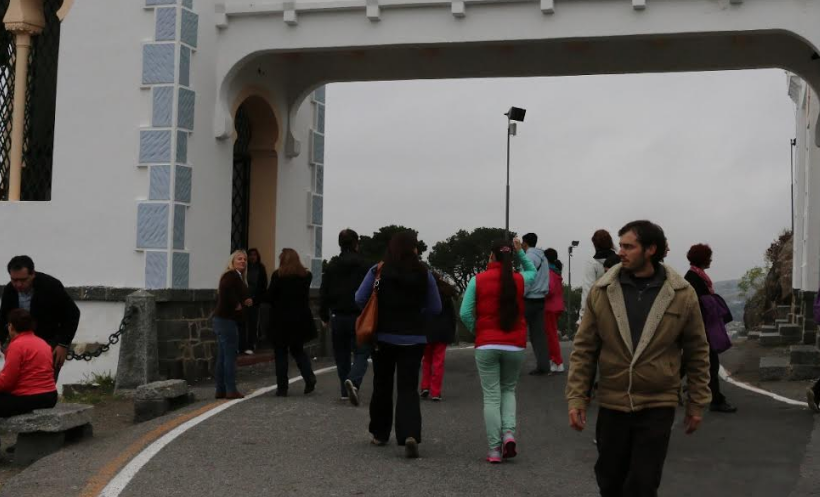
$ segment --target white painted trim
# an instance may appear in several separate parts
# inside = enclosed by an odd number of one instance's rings
[[[720,377],[729,383],[740,388],[763,395],[777,401],[785,403],[790,405],[803,407],[808,409],[807,403],[784,397],[773,393],[747,384],[733,379],[724,368],[722,365],[720,368]]]

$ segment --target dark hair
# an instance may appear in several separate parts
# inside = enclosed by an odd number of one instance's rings
[[[348,252],[355,251],[358,245],[359,241],[359,237],[358,233],[353,230],[348,228],[343,230],[339,234],[338,239],[338,243],[340,248],[342,252]]]
[[[713,253],[712,250],[708,244],[695,244],[689,250],[686,256],[692,266],[703,267],[703,265],[711,259]]]
[[[638,220],[627,224],[619,230],[618,235],[622,236],[630,231],[634,233],[638,241],[644,250],[655,244],[656,249],[655,253],[652,257],[652,263],[657,264],[664,260],[667,242],[663,229],[659,226],[647,220]]]
[[[257,262],[261,262],[261,256],[257,248],[252,248],[248,250],[247,253],[248,259],[252,253],[255,253],[257,258]]]
[[[417,233],[407,230],[394,234],[389,243],[384,260],[385,266],[395,268],[401,271],[426,273],[427,269],[421,262],[417,253],[418,247]]]
[[[504,240],[497,240],[492,245],[492,252],[496,261],[502,264],[500,280],[501,286],[499,301],[499,320],[501,329],[506,332],[512,331],[517,323],[519,316],[518,289],[513,276],[513,260],[514,249],[510,241]]]
[[[34,273],[34,262],[29,256],[25,255],[20,255],[12,258],[9,262],[7,266],[7,270],[9,274],[13,271],[18,271],[24,269],[28,269],[30,275]]]
[[[522,241],[528,245],[530,247],[536,247],[538,239],[537,235],[533,233],[527,233],[522,237]]]
[[[561,273],[563,268],[563,264],[560,260],[556,260],[553,264],[557,270],[559,274]]]
[[[561,261],[558,261],[558,255],[557,251],[553,248],[547,248],[544,252],[545,256],[549,263],[554,264]]]
[[[447,298],[452,298],[456,296],[457,292],[456,288],[444,279],[440,273],[434,271],[430,271],[436,282],[438,290],[442,297]]]
[[[29,312],[23,309],[13,309],[8,315],[7,321],[13,326],[17,332],[33,331],[35,327],[35,323],[33,318]]]
[[[609,269],[613,267],[621,262],[620,257],[620,256],[616,254],[611,254],[613,255],[608,256],[603,263],[603,267],[606,269]]]
[[[600,229],[595,231],[591,239],[591,240],[596,251],[611,250],[614,248],[613,240],[610,234],[606,229]]]

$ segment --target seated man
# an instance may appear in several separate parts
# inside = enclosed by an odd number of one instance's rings
[[[48,343],[34,334],[34,322],[29,312],[22,309],[15,309],[8,314],[8,329],[10,340],[6,353],[6,363],[0,374],[0,417],[8,417],[30,412],[36,409],[45,409],[55,407],[58,398],[54,374],[52,351]]]

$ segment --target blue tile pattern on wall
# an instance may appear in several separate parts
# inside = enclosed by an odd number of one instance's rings
[[[170,5],[174,5],[176,4],[178,0],[146,0],[146,6]]]
[[[317,225],[322,225],[323,215],[323,197],[319,195],[312,195],[312,213],[311,218],[312,224]]]
[[[321,258],[322,256],[322,245],[323,239],[322,241],[323,230],[320,226],[314,229],[314,257]]]
[[[139,203],[138,208],[137,231],[137,247],[145,249],[163,249],[167,248],[169,205],[164,203]]]
[[[175,61],[175,44],[148,44],[143,47],[143,65],[142,80],[143,84],[167,84],[174,83]]]
[[[187,146],[188,133],[184,131],[177,131],[177,143],[176,152],[177,162],[183,163],[187,163],[188,159],[187,158],[188,147]]]
[[[182,42],[195,48],[197,47],[198,35],[198,15],[186,10],[182,10],[181,29],[181,34],[180,38]]]
[[[182,5],[187,8],[189,9],[193,9],[193,0],[182,0]]]
[[[187,253],[174,252],[172,256],[172,288],[188,288],[189,284],[189,273],[190,255]]]
[[[319,194],[323,194],[324,172],[324,166],[320,165],[315,166],[316,170],[316,182],[315,193]]]
[[[192,168],[178,165],[176,167],[175,190],[175,194],[174,199],[180,202],[191,203],[191,196]]]
[[[150,167],[149,200],[170,200],[171,168],[167,165],[163,165],[161,166],[154,166]]]
[[[177,8],[160,8],[156,10],[156,32],[155,36],[157,41],[172,41],[176,40],[176,27],[177,23],[176,16]]]
[[[190,73],[191,51],[187,46],[180,46],[180,68],[179,81],[180,85],[186,86],[190,86]]]
[[[173,87],[169,86],[153,87],[153,102],[152,127],[170,127],[172,124],[173,102]]]
[[[194,130],[194,125],[195,99],[196,95],[193,91],[183,88],[179,88],[178,109],[178,114],[177,125],[182,128],[189,130]]]
[[[171,161],[171,130],[142,130],[140,133],[140,149],[139,160],[141,164],[154,163],[166,163]]]
[[[312,274],[312,278],[311,287],[317,288],[321,286],[322,278],[322,259],[316,258],[311,260],[310,269]]]
[[[145,256],[145,287],[148,289],[156,289],[165,288],[167,283],[167,252],[146,251]]]
[[[317,164],[324,164],[324,135],[314,132],[311,133],[312,139],[311,162]]]
[[[323,87],[317,88],[314,92],[314,100],[318,102],[325,103],[325,86],[321,86]]]
[[[185,230],[186,206],[181,204],[174,204],[173,247],[176,250],[185,250]]]
[[[320,133],[325,134],[325,106],[317,103],[317,129]]]

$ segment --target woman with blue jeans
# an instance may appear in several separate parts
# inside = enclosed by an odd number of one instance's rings
[[[213,328],[217,338],[218,350],[215,370],[216,384],[216,390],[215,399],[239,399],[244,397],[237,389],[235,380],[239,325],[244,322],[244,316],[243,307],[250,307],[253,303],[246,282],[247,255],[244,251],[238,250],[232,253],[227,267],[221,277],[219,283],[216,308],[213,315]]]
[[[522,249],[520,241],[516,238],[511,245],[510,241],[500,240],[493,243],[487,270],[471,279],[465,292],[460,312],[462,321],[475,335],[475,358],[483,391],[484,403],[484,416],[489,448],[487,462],[500,463],[503,459],[517,456],[515,435],[516,425],[516,388],[524,359],[527,337],[527,326],[524,315],[524,288],[535,280],[537,271]],[[513,270],[513,257],[517,257],[522,267],[522,274]]]

